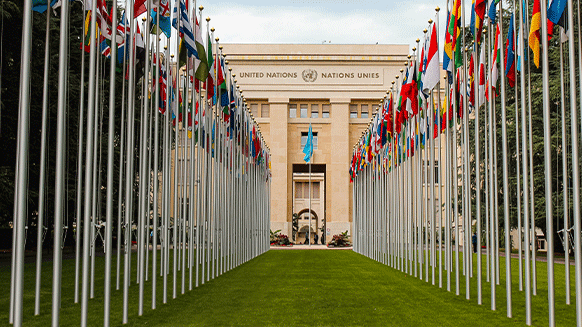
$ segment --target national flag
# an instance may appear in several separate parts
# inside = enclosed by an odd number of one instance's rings
[[[479,45],[481,41],[483,22],[485,13],[486,5],[486,0],[473,0],[472,7],[470,30],[474,37],[475,42]]]
[[[180,18],[179,29],[180,35],[184,40],[184,44],[188,51],[189,56],[197,56],[196,45],[194,40],[194,36],[188,15],[186,6],[183,0],[176,0],[176,5],[174,8],[174,17],[172,21],[172,26],[177,29],[177,17],[178,5],[180,9]]]
[[[475,104],[475,92],[474,85],[475,77],[474,79],[475,71],[474,57],[473,53],[471,53],[468,76],[469,80],[467,83],[467,93],[468,99],[469,113],[471,113],[473,108]]]
[[[121,20],[117,26],[117,31],[118,39],[122,40],[118,43],[118,47],[117,56],[118,64],[123,64],[130,54],[125,51],[125,45],[130,34],[130,26],[127,20],[124,12],[122,15]]]
[[[81,44],[81,49],[88,53],[90,52],[91,37],[91,33],[90,29],[91,25],[91,13],[93,13],[89,10],[86,15],[85,22],[84,21],[85,26],[84,28],[85,34],[83,40]]]
[[[458,36],[460,33],[459,28],[458,30],[459,25],[458,24],[461,17],[461,0],[454,0],[453,5],[453,9],[449,23],[448,29],[450,34],[453,36],[452,41],[452,49],[455,49],[457,41]]]
[[[158,28],[165,34],[167,38],[171,38],[171,33],[170,4],[168,0],[161,0],[159,4],[160,15],[159,18],[159,26],[157,25],[158,21],[157,12],[157,8],[152,9],[151,13],[152,21],[152,33],[156,31],[155,29]]]
[[[567,4],[567,0],[553,0],[550,5],[547,12],[547,19],[553,23],[555,24],[559,24],[559,22],[563,15],[566,11],[565,10]]]
[[[445,38],[443,56],[443,70],[445,70],[450,73],[452,73],[453,69],[452,61],[453,55],[452,40],[452,36],[447,27],[445,30]],[[447,14],[447,26],[449,26],[449,23],[451,16],[449,11]]]
[[[224,58],[222,56],[216,61],[215,65],[217,66],[217,76],[218,81],[217,83],[219,87],[220,93],[220,105],[223,109],[223,117],[224,121],[228,121],[230,116],[229,99],[227,87],[226,83],[225,66]]]
[[[533,52],[534,58],[533,57],[534,63],[539,69],[540,61],[540,42],[541,38],[540,35],[541,21],[540,4],[540,0],[534,0],[533,10],[530,28],[529,35],[529,45]]]
[[[96,14],[97,22],[100,27],[102,35],[107,39],[111,39],[112,35],[112,21],[110,16],[107,11],[106,2],[103,0],[97,0],[96,9]]]
[[[428,49],[428,58],[425,75],[423,83],[423,92],[427,93],[433,89],[439,82],[440,78],[439,69],[439,64],[438,45],[436,27],[436,23],[433,23],[432,30],[432,34],[430,38],[430,45]]]
[[[107,58],[110,58],[111,56],[111,50],[110,43],[105,37],[101,35],[100,38],[101,42],[100,43],[100,48],[102,55],[103,55]]]
[[[204,45],[202,36],[201,27],[199,23],[196,17],[195,32],[195,38],[196,52],[197,52],[195,56],[197,60],[196,59],[195,76],[198,81],[205,82],[207,78],[209,71],[209,67],[208,61],[206,55],[206,50]]]
[[[493,60],[492,62],[493,64],[491,76],[491,86],[495,94],[495,89],[496,89],[499,72],[500,57],[501,41],[500,28],[499,23],[497,23],[496,28],[495,44],[493,52]]]
[[[500,0],[489,0],[489,9],[488,16],[490,19],[492,24],[495,24],[496,20],[496,13],[497,9],[496,7]]]
[[[160,60],[160,74],[159,78],[160,90],[159,113],[164,114],[166,110],[167,87],[167,73],[166,68],[164,63],[164,59]]]
[[[43,13],[46,12],[48,6],[47,4],[47,0],[32,0],[32,10],[39,13]],[[51,0],[50,4],[53,9],[55,9],[54,5],[56,4],[57,0]]]
[[[393,95],[394,94],[390,93],[388,101],[385,103],[387,103],[384,116],[384,120],[386,121],[386,133],[387,133],[386,137],[388,138],[388,134],[392,139],[393,131],[393,109],[394,111],[393,102]]]
[[[144,0],[135,0],[134,5],[134,17],[136,18],[140,15],[146,12],[146,1]]]
[[[374,119],[373,130],[373,138],[372,140],[373,144],[373,148],[374,154],[378,154],[380,149],[381,141],[379,130],[379,128],[381,125],[379,120],[380,116],[376,115]]]
[[[524,51],[523,47],[525,44],[525,40],[527,40],[528,34],[523,31],[525,25],[526,27],[526,17],[523,9],[525,8],[525,0],[523,0],[521,9],[522,24],[518,31],[518,41],[520,39],[519,38],[523,38],[524,42],[517,42],[517,60],[516,69],[521,72],[521,59],[520,59],[523,54],[524,57],[524,62],[527,61],[527,51]]]
[[[479,62],[479,78],[478,95],[479,93],[478,106],[476,107],[479,107],[484,104],[485,104],[485,86],[486,88],[485,79],[485,74],[486,76],[485,67],[485,46],[481,46],[481,50]]]
[[[505,57],[505,75],[507,76],[510,86],[513,87],[515,86],[516,75],[515,70],[515,49],[514,26],[514,14],[512,14],[509,27],[508,33],[508,37],[506,42]]]
[[[207,57],[208,67],[212,67],[213,69],[209,71],[207,78],[206,85],[207,99],[212,99],[214,105],[216,99],[214,99],[215,91],[214,78],[215,74],[214,67],[214,60],[212,44],[212,39],[210,33],[208,33],[207,53]]]
[[[409,66],[412,73],[412,77],[407,79],[407,83],[403,87],[401,93],[403,101],[402,105],[407,113],[407,117],[411,117],[418,114],[418,107],[419,109],[418,100],[418,95],[419,95],[417,83],[417,76],[416,61],[412,61],[411,61]],[[413,62],[415,63],[413,67]],[[407,76],[408,78],[408,71]]]
[[[306,162],[310,162],[313,154],[313,138],[312,127],[310,123],[307,140],[303,150],[304,155],[305,153],[304,161]]]
[[[454,60],[454,67],[457,68],[463,65],[463,58],[461,54],[461,18],[462,11],[461,4],[461,0],[454,0],[453,9],[449,23],[448,30],[451,35],[452,39],[451,44],[451,55],[453,54],[452,51],[454,51],[454,58],[450,58]]]

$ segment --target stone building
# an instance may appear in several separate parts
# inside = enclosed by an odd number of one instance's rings
[[[300,215],[297,241],[303,242],[309,226],[309,166],[304,162],[302,150],[306,140],[310,122],[314,135],[314,153],[311,168],[311,230],[325,236],[328,242],[333,235],[347,230],[351,235],[352,223],[352,191],[348,173],[348,167],[354,145],[358,140],[396,76],[402,68],[409,52],[409,45],[253,44],[222,44],[223,50],[239,85],[271,151],[273,172],[271,210],[271,228],[292,237],[292,217],[295,212]]]

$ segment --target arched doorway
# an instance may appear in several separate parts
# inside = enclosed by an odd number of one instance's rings
[[[309,208],[304,208],[298,212],[298,230],[296,240],[296,244],[304,243],[309,230],[311,234],[310,240],[313,245],[314,235],[317,234],[318,236],[318,243],[321,236],[321,228],[324,227],[325,222],[320,222],[317,213],[313,209],[309,210]],[[311,227],[309,226],[310,222],[310,215],[311,217]]]

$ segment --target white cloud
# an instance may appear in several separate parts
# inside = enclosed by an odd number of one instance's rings
[[[204,17],[208,16],[212,18],[210,26],[216,28],[216,35],[225,43],[307,43],[312,44],[321,43],[325,40],[337,44],[374,44],[378,42],[382,44],[413,44],[416,38],[422,38],[422,30],[428,26],[428,19],[435,17],[435,4],[430,2],[421,2],[408,1],[389,4],[385,10],[362,9],[355,5],[356,10],[348,11],[335,11],[331,3],[314,7],[245,6],[238,4],[215,4],[209,3],[203,13]],[[445,19],[441,13],[442,27]]]

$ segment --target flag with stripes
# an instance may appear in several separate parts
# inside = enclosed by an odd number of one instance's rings
[[[192,27],[189,20],[186,7],[184,1],[182,0],[177,0],[174,9],[174,13],[173,17],[172,26],[177,29],[180,33],[184,40],[184,43],[188,51],[189,56],[195,55],[198,59],[198,53],[196,49]],[[179,1],[180,13],[180,25],[178,30],[177,24],[177,19],[178,1]]]

